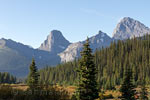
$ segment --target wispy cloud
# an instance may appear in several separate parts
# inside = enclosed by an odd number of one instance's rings
[[[102,17],[107,18],[114,20],[118,20],[118,18],[105,14],[102,13],[96,10],[92,9],[83,9],[82,7],[81,11],[85,13],[94,15]]]

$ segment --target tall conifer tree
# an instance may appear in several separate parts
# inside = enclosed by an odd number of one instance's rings
[[[78,73],[79,71],[79,80],[78,91],[77,89],[78,93],[77,99],[80,100],[94,100],[98,98],[98,91],[97,87],[96,76],[97,72],[96,67],[94,63],[92,52],[92,51],[89,44],[89,40],[88,38],[85,44],[84,43],[83,51],[81,53],[81,58]]]
[[[36,66],[35,61],[36,60],[32,59],[32,62],[30,66],[30,72],[28,77],[27,84],[29,85],[30,89],[36,89],[38,85],[39,81],[39,77],[38,70]]]
[[[122,86],[121,84],[120,92],[122,93],[121,100],[135,100],[135,96],[136,92],[135,94],[136,90],[135,92],[135,86],[133,84],[132,74],[132,70],[129,68],[127,68],[124,75],[125,75],[124,78]]]

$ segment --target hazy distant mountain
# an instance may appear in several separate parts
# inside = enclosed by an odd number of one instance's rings
[[[142,36],[148,33],[149,35],[150,33],[150,29],[140,22],[129,17],[126,17],[124,18],[118,23],[116,28],[115,29],[113,33],[113,38],[116,39],[120,39],[121,40],[131,38],[135,36],[136,37]]]
[[[60,58],[58,56],[45,51],[34,49],[26,45],[21,44],[9,39],[10,40],[4,39],[0,39],[0,71],[3,72],[9,72],[13,74],[13,75],[20,76],[20,77],[23,76],[27,75],[30,63],[31,63],[32,58],[35,58],[36,62],[38,68],[42,68],[46,66],[47,65],[55,65],[59,63],[60,62]]]
[[[59,54],[60,57],[62,62],[66,62],[74,60],[76,58],[80,57],[80,51],[82,50],[83,46],[83,44],[87,41],[81,41],[83,42],[79,42],[71,44],[70,44],[66,50]],[[97,48],[98,49],[102,47],[106,47],[109,46],[112,41],[111,36],[110,38],[107,34],[100,31],[99,32],[98,34],[94,36],[89,38],[90,44],[90,45],[94,52],[96,49]]]
[[[51,32],[47,37],[47,38],[44,42],[44,44],[43,42],[39,48],[41,50],[48,51],[52,53],[57,54],[63,51],[67,48],[70,43],[69,41],[65,39],[61,32],[57,30],[55,30],[51,31]]]

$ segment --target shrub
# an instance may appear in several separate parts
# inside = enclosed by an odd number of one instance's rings
[[[15,89],[12,88],[8,85],[2,85],[4,86],[0,86],[0,100],[69,100],[70,95],[69,94],[64,88],[53,87],[53,86],[46,88],[39,88],[35,90],[34,88],[34,90],[28,89],[24,91],[23,90]]]
[[[9,85],[1,85],[0,88],[0,100],[9,100],[13,98],[12,89]]]

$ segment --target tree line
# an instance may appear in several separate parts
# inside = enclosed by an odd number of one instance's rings
[[[0,72],[0,83],[10,83],[8,84],[16,83],[17,80],[15,76],[12,75],[7,72]]]
[[[68,92],[63,88],[60,89],[59,87],[54,85],[52,86],[48,85],[46,86],[44,85],[39,83],[39,75],[38,70],[35,63],[35,61],[33,58],[31,65],[29,67],[30,71],[27,78],[27,84],[28,88],[24,90],[22,89],[17,88],[13,88],[10,84],[2,84],[0,86],[0,100],[69,100],[70,96]],[[10,83],[6,81],[6,79],[4,80],[8,83]]]
[[[116,42],[112,42],[110,46],[111,47],[97,49],[93,55],[94,55],[94,62],[97,68],[98,73],[97,78],[97,80],[99,88],[108,89],[113,89],[115,85],[120,85],[123,81],[125,70],[128,67],[126,66],[131,66],[131,68],[133,72],[133,83],[136,85],[140,84],[142,78],[144,77],[145,79],[145,84],[150,84],[150,77],[149,79],[150,73],[150,35],[146,35],[146,36],[139,38],[128,39],[123,41],[119,40]],[[77,83],[77,76],[78,76],[76,71],[79,66],[78,67],[80,58],[79,60],[75,60],[75,61],[57,65],[56,67],[49,66],[40,70],[40,82],[44,84],[51,84],[70,85],[76,85]]]
[[[148,100],[148,94],[147,90],[145,86],[147,80],[146,76],[145,72],[147,71],[145,70],[142,71],[146,71],[144,72],[141,71],[142,74],[138,75],[139,77],[140,75],[140,81],[135,81],[135,76],[137,73],[135,75],[135,69],[133,66],[132,61],[131,64],[129,58],[133,56],[134,55],[130,56],[124,56],[128,58],[120,57],[125,59],[123,61],[128,60],[128,62],[124,62],[125,66],[122,66],[122,69],[118,71],[122,71],[122,72],[118,74],[121,75],[122,73],[122,78],[118,79],[120,83],[115,83],[118,81],[111,81],[115,79],[114,77],[113,79],[113,73],[117,74],[115,72],[118,67],[115,69],[115,66],[111,66],[113,65],[113,61],[116,55],[120,56],[119,55],[117,51],[119,47],[119,43],[123,44],[120,46],[125,46],[120,50],[125,50],[121,53],[126,53],[129,55],[130,55],[130,52],[134,52],[132,50],[134,49],[135,51],[136,46],[134,47],[132,43],[134,43],[137,41],[141,42],[140,43],[144,42],[148,42],[148,44],[149,44],[149,40],[147,41],[148,38],[146,36],[142,38],[136,38],[129,40],[129,39],[125,41],[118,41],[118,43],[115,42],[111,44],[112,45],[108,48],[98,51],[98,49],[94,55],[92,55],[92,51],[90,48],[89,42],[87,38],[87,42],[84,45],[83,50],[81,53],[81,57],[78,62],[74,61],[74,64],[77,65],[74,70],[76,74],[73,75],[77,77],[73,77],[78,81],[76,85],[77,87],[76,91],[75,92],[72,97],[72,100],[94,100],[100,98],[99,96],[99,92],[101,92],[101,88],[106,89],[112,89],[116,86],[114,85],[121,85],[120,89],[121,95],[119,98],[122,100],[135,100],[139,98],[141,100]],[[105,56],[109,58],[106,60],[106,64],[110,65],[105,67],[109,67],[108,71],[102,74],[99,72],[99,68],[98,65],[102,65],[102,63],[100,64],[98,63],[103,62],[98,59],[103,54],[107,54]],[[136,95],[136,89],[137,85],[140,85],[141,87],[140,97],[137,98]],[[106,79],[110,80],[108,82],[100,83],[99,79],[100,79],[102,80],[105,77],[101,77],[99,76],[103,76],[103,74],[107,75]],[[48,81],[49,76],[46,77],[42,77],[46,79],[44,84],[49,84],[49,79]],[[109,57],[107,56],[108,52],[110,54]],[[59,80],[55,80],[55,82],[59,82]],[[146,46],[146,47],[150,47],[150,45],[147,45]],[[47,66],[47,72],[49,68]],[[114,71],[113,68],[110,67],[114,67],[115,70]],[[55,73],[55,75],[58,75],[58,73]],[[99,84],[99,89],[98,86],[98,82]],[[120,60],[118,59],[116,58],[116,60]],[[100,73],[98,76],[98,72]],[[140,46],[144,45],[145,44],[143,44]],[[104,57],[104,55],[103,55],[103,59]],[[95,58],[95,59],[92,58],[96,57]],[[53,68],[52,68],[53,70],[55,69]],[[67,74],[69,73],[67,72],[66,72]],[[114,82],[114,84],[112,84],[113,82]],[[145,56],[142,58],[143,59]],[[70,63],[73,65],[71,62]],[[97,82],[96,80],[97,78]]]

